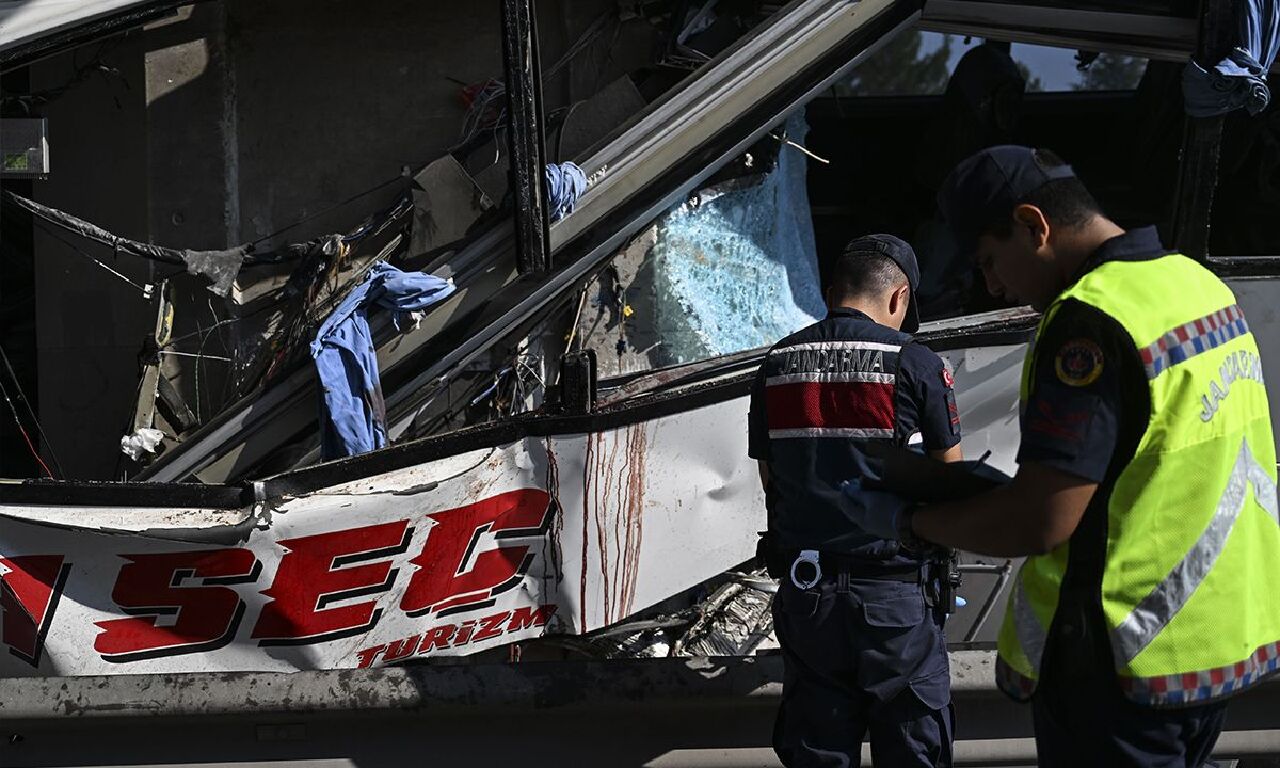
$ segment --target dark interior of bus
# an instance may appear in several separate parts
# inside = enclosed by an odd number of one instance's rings
[[[1048,148],[1072,164],[1107,214],[1123,227],[1157,225],[1166,244],[1170,241],[1184,123],[1180,95],[1182,64],[1111,56],[1111,71],[1085,78],[1071,90],[1047,90],[1016,65],[1006,44],[989,42],[971,47],[950,75],[944,93],[921,95],[908,93],[929,83],[896,82],[904,95],[847,96],[829,95],[813,101],[805,111],[810,130],[805,146],[831,163],[809,162],[809,191],[820,264],[825,265],[856,232],[883,231],[905,238],[917,249],[927,284],[930,271],[949,274],[924,300],[925,319],[968,314],[1003,306],[984,291],[967,264],[937,265],[950,257],[936,249],[936,192],[948,170],[967,155],[985,146],[1012,143]],[[1258,225],[1280,211],[1280,122],[1274,105],[1259,119],[1237,114],[1225,120],[1219,182],[1211,230],[1210,253],[1221,257],[1280,254],[1280,237],[1273,228]],[[1089,66],[1107,68],[1107,56]]]

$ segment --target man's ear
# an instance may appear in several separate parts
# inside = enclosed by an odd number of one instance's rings
[[[1041,209],[1036,206],[1028,204],[1020,204],[1013,210],[1013,218],[1015,222],[1015,232],[1017,227],[1025,228],[1029,232],[1032,246],[1037,250],[1043,247],[1048,242],[1051,232],[1051,226]]]
[[[909,286],[905,284],[895,289],[890,293],[889,300],[889,308],[890,315],[895,316],[904,311],[905,306],[909,299]]]

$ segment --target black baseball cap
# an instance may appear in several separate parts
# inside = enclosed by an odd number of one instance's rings
[[[938,205],[962,255],[971,258],[979,237],[994,223],[1007,215],[1017,204],[1049,181],[1076,177],[1071,165],[1050,165],[1039,150],[1024,146],[1002,145],[985,149],[960,162],[943,183],[938,195]]]
[[[920,276],[916,256],[910,244],[894,236],[885,234],[877,234],[857,238],[847,244],[843,255],[868,254],[878,254],[889,258],[904,272],[908,280],[910,291],[909,303],[901,330],[906,333],[915,333],[920,325],[916,297]]]

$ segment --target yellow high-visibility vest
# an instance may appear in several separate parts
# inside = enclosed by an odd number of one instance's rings
[[[1107,505],[1106,552],[1099,597],[1119,684],[1129,699],[1151,706],[1178,706],[1220,699],[1251,686],[1280,666],[1280,516],[1277,511],[1275,447],[1257,345],[1232,291],[1206,268],[1180,254],[1147,260],[1106,262],[1086,274],[1047,309],[1039,329],[1043,332],[1064,300],[1075,299],[1112,317],[1128,334],[1144,364],[1150,392],[1150,420],[1131,461],[1119,474]],[[1028,558],[1019,573],[999,637],[998,680],[1003,691],[1024,700],[1034,691],[1068,561],[1069,541],[1046,555]],[[1022,399],[1027,402],[1035,359],[1029,351],[1023,370]]]

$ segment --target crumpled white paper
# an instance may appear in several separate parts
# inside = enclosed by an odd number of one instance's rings
[[[134,433],[121,437],[121,450],[134,461],[138,461],[145,453],[155,453],[156,448],[164,437],[164,432],[151,428],[142,428]]]

